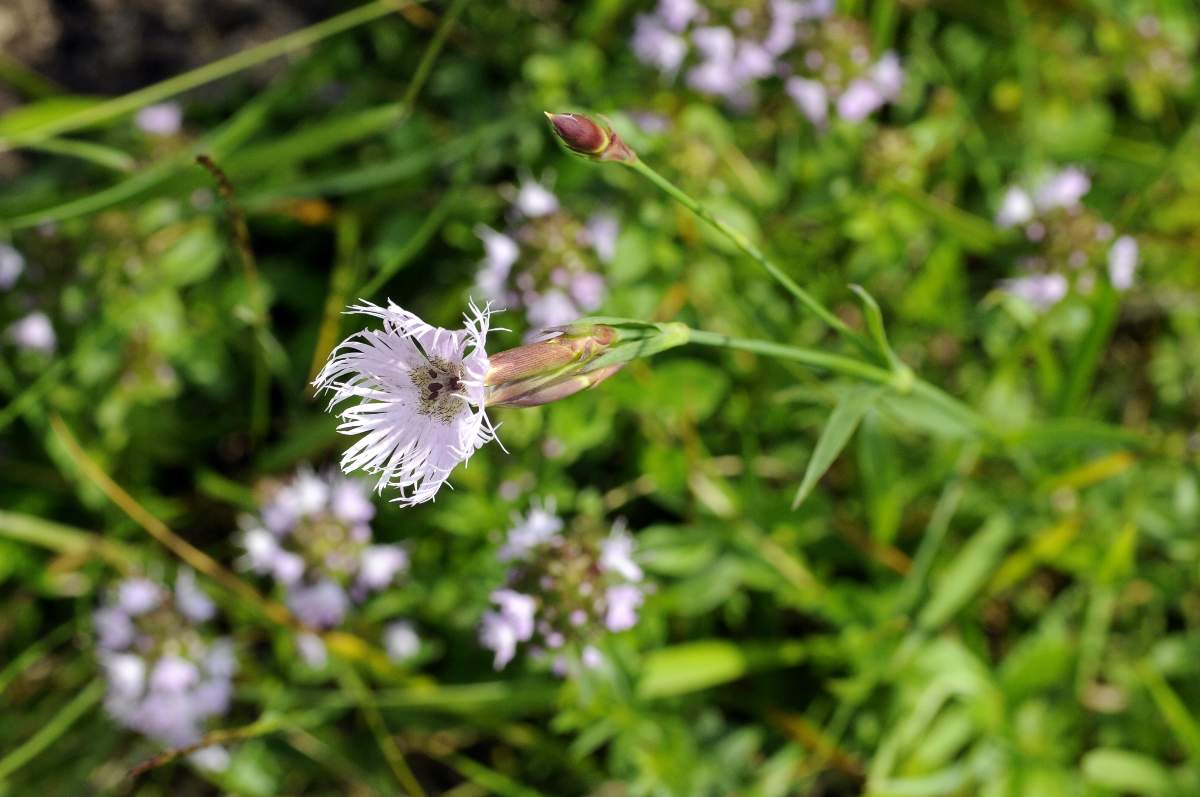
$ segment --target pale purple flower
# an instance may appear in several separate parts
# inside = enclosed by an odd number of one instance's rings
[[[828,94],[824,85],[818,81],[797,77],[790,77],[785,84],[785,90],[805,117],[817,128],[823,128],[827,122],[828,114]]]
[[[365,330],[346,339],[336,348],[314,383],[318,390],[333,393],[329,408],[353,398],[359,401],[341,410],[339,432],[348,435],[364,435],[343,454],[342,467],[347,473],[360,469],[378,477],[377,489],[394,488],[400,493],[394,501],[406,506],[432,500],[453,469],[496,435],[485,410],[486,391],[483,382],[490,366],[485,348],[491,309],[472,306],[461,330],[452,331],[429,325],[415,315],[391,303],[386,309],[366,302],[349,308],[354,311],[383,319],[384,331]]]
[[[218,744],[204,747],[189,754],[187,760],[199,769],[211,772],[222,772],[228,769],[231,759],[229,752],[223,747]]]
[[[724,64],[731,64],[735,57],[737,42],[733,31],[727,27],[719,26],[711,26],[695,29],[691,34],[691,39],[693,44],[706,60]]]
[[[776,62],[774,56],[764,47],[756,42],[746,40],[738,41],[736,53],[733,63],[732,70],[734,74],[740,81],[745,82],[762,79],[776,73]]]
[[[1001,201],[1001,205],[996,215],[996,224],[1002,228],[1009,228],[1029,222],[1033,219],[1035,211],[1034,203],[1027,191],[1017,186],[1010,186],[1006,191]]]
[[[302,633],[296,636],[296,646],[298,654],[306,666],[315,669],[322,669],[326,666],[328,659],[328,652],[324,642],[317,634],[307,633]]]
[[[588,645],[583,648],[581,655],[581,663],[588,669],[598,669],[603,663],[603,656],[595,646]]]
[[[636,582],[642,579],[643,573],[640,567],[633,561],[634,539],[625,529],[623,522],[617,522],[608,536],[601,544],[601,553],[599,565],[603,570],[616,573],[628,581]]]
[[[476,225],[475,232],[484,244],[485,256],[476,278],[476,285],[483,296],[490,301],[503,301],[506,296],[504,287],[513,266],[519,258],[519,246],[512,237],[496,231],[486,225]]]
[[[1002,290],[1027,302],[1039,310],[1046,310],[1065,298],[1068,290],[1068,282],[1062,274],[1037,274],[1017,278],[1004,281],[1001,285]]]
[[[617,216],[610,212],[601,211],[594,214],[588,219],[586,227],[587,235],[587,241],[592,247],[601,261],[605,263],[611,262],[615,257],[620,228]]]
[[[697,91],[706,94],[730,98],[734,96],[743,89],[744,83],[735,74],[731,62],[718,60],[707,60],[690,69],[687,75],[687,85]]]
[[[531,328],[530,335],[537,336],[541,330],[568,324],[579,318],[581,313],[567,293],[559,289],[549,289],[539,294],[533,293],[525,298],[525,309],[527,321]]]
[[[618,584],[608,588],[605,595],[606,610],[605,615],[605,625],[608,630],[614,633],[630,629],[637,624],[637,610],[642,604],[644,597],[641,588],[633,584]]]
[[[134,698],[140,695],[145,685],[146,679],[146,664],[144,659],[134,653],[120,653],[103,656],[101,662],[108,685],[109,692],[123,698]]]
[[[147,106],[139,110],[135,117],[135,125],[144,132],[152,135],[167,136],[177,134],[181,128],[183,115],[182,107],[176,102],[167,102]]]
[[[94,612],[92,619],[100,647],[111,650],[118,650],[131,646],[136,638],[136,629],[130,616],[118,607],[101,607]]]
[[[702,10],[696,0],[659,0],[656,12],[657,17],[661,20],[666,27],[675,32],[683,32],[691,22],[701,15]]]
[[[183,692],[195,686],[200,681],[200,672],[196,665],[181,656],[168,654],[159,658],[151,672],[150,679],[150,689],[165,692]]]
[[[118,587],[118,605],[120,609],[130,616],[134,617],[152,611],[161,604],[166,594],[165,590],[152,580],[145,578],[133,578],[122,581]]]
[[[291,587],[287,594],[286,602],[289,609],[307,626],[320,629],[331,628],[341,623],[350,605],[349,597],[343,588],[331,580],[325,579],[311,585],[301,584]]]
[[[332,486],[332,490],[329,500],[329,508],[332,515],[338,519],[348,524],[365,524],[370,522],[374,517],[376,510],[374,505],[370,500],[368,494],[358,482],[346,479],[339,479]]]
[[[659,18],[649,15],[638,15],[635,20],[635,26],[631,44],[635,57],[665,74],[671,75],[677,71],[687,54],[687,43],[684,38],[673,32],[663,24]]]
[[[837,98],[836,105],[838,116],[849,121],[856,122],[863,120],[872,113],[882,107],[886,100],[879,87],[872,81],[866,78],[858,78],[853,80],[844,92]]]
[[[1038,210],[1045,211],[1061,208],[1070,209],[1078,206],[1082,198],[1090,190],[1091,182],[1087,174],[1077,167],[1068,167],[1047,176],[1034,190],[1034,203]]]
[[[1122,235],[1115,240],[1108,251],[1108,273],[1111,284],[1118,290],[1127,290],[1132,286],[1139,259],[1139,248],[1137,240],[1127,235]]]
[[[0,243],[0,290],[9,290],[16,282],[24,271],[25,265],[24,258],[19,251],[7,244]]]
[[[603,277],[593,272],[583,272],[572,275],[568,287],[568,291],[572,300],[581,311],[590,312],[596,309],[602,304],[606,291],[606,284]]]
[[[790,50],[796,41],[796,26],[803,18],[803,4],[797,0],[772,0],[771,7],[771,15],[767,33],[762,43],[764,48],[774,55],[779,56]]]
[[[484,613],[481,623],[479,640],[484,647],[495,652],[493,666],[495,670],[501,670],[514,658],[517,646],[519,641],[511,622],[501,614],[493,612]]]
[[[529,639],[532,635],[534,630],[534,618],[536,610],[536,602],[533,597],[508,589],[499,589],[490,594],[490,598],[493,603],[497,604],[500,614],[508,620],[511,625],[518,640],[524,641]]]
[[[190,620],[197,623],[209,621],[215,614],[216,608],[214,602],[197,586],[194,572],[189,568],[183,568],[177,575],[175,585],[175,604],[179,611]]]
[[[390,585],[396,577],[408,569],[409,561],[408,556],[404,549],[396,545],[374,545],[366,548],[362,553],[358,573],[358,584],[360,588],[371,591],[380,590]]]
[[[182,611],[190,603],[193,610],[201,604],[191,571],[180,571],[174,599],[166,588],[145,578],[127,579],[113,590],[109,600],[95,611],[94,620],[100,639],[99,662],[107,682],[105,709],[115,721],[164,745],[174,747],[192,744],[200,740],[206,721],[227,711],[232,698],[231,679],[237,667],[231,642],[221,639],[206,641],[200,633],[197,617],[211,612]]]
[[[285,585],[298,581],[302,575],[305,567],[303,559],[299,555],[282,548],[276,536],[262,528],[252,528],[243,534],[242,543],[246,553],[238,562],[240,566],[260,574],[269,575]]]
[[[521,185],[513,204],[521,214],[528,218],[536,218],[554,213],[559,207],[559,201],[553,193],[539,182],[529,177],[521,180]]]
[[[326,509],[331,493],[331,484],[309,467],[303,467],[297,471],[290,484],[281,489],[275,501],[285,503],[289,505],[294,515],[302,517],[312,517]]]
[[[555,503],[551,500],[540,504],[534,503],[524,517],[516,513],[513,518],[514,525],[508,530],[506,542],[498,552],[498,557],[502,562],[525,557],[532,549],[558,538],[564,523],[555,513]]]
[[[52,325],[47,315],[40,311],[33,311],[9,326],[7,333],[10,338],[18,347],[47,354],[53,353],[56,347],[57,339]]]
[[[383,636],[385,651],[391,660],[398,663],[406,661],[414,657],[419,652],[421,644],[420,638],[412,624],[406,621],[398,621],[390,624],[385,628]]]
[[[904,79],[904,72],[898,55],[891,51],[886,51],[872,67],[869,72],[869,77],[887,101],[894,101],[899,95],[903,87]]]

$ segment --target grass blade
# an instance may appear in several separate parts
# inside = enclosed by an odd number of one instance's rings
[[[847,393],[836,405],[817,443],[792,503],[793,510],[799,507],[844,448],[865,414],[883,393],[881,388],[860,388]]]

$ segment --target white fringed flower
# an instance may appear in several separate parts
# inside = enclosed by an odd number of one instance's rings
[[[379,317],[384,323],[383,331],[365,330],[349,337],[337,347],[313,384],[319,390],[333,393],[329,408],[352,398],[360,401],[339,411],[341,434],[364,435],[346,451],[340,464],[346,473],[361,469],[378,477],[377,490],[391,487],[400,491],[395,501],[410,506],[433,499],[454,468],[495,437],[495,430],[485,411],[485,377],[490,366],[484,344],[489,330],[490,308],[472,305],[464,317],[464,328],[453,331],[429,325],[415,315],[389,302],[387,309],[370,303],[352,306],[349,311]]]

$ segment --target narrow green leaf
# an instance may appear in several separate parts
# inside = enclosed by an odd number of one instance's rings
[[[0,510],[0,537],[6,538],[41,547],[58,553],[79,556],[93,554],[120,568],[127,568],[137,561],[137,553],[123,544],[92,533],[30,515]]]
[[[1161,763],[1147,756],[1126,750],[1102,748],[1090,751],[1084,755],[1081,766],[1083,780],[1092,785],[1122,793],[1151,796],[1172,794],[1174,790],[1171,774]]]
[[[108,169],[124,173],[133,172],[136,166],[134,158],[121,150],[93,142],[62,138],[52,138],[30,145],[30,148],[48,153],[67,156],[90,162]]]
[[[844,448],[866,412],[882,396],[883,389],[878,387],[857,389],[846,394],[835,407],[817,443],[801,483],[793,500],[792,509],[798,508]]]
[[[637,692],[641,698],[657,698],[675,696],[705,689],[736,680],[753,671],[794,665],[804,658],[807,648],[799,642],[759,643],[739,643],[721,640],[706,640],[683,644],[655,651],[644,660]]]
[[[895,367],[903,364],[891,347],[886,332],[881,309],[874,297],[860,285],[852,284],[848,286],[858,297],[863,305],[867,330],[882,356]]]
[[[1006,515],[994,515],[986,521],[984,525],[966,544],[943,573],[918,619],[918,626],[927,630],[938,628],[950,619],[970,601],[982,588],[999,564],[1012,533],[1011,523]]]
[[[21,105],[0,117],[0,136],[8,136],[15,135],[44,126],[51,126],[58,122],[97,104],[100,100],[90,97],[71,95],[59,95]]]

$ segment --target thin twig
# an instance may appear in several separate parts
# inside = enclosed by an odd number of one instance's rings
[[[204,574],[236,596],[257,607],[264,616],[281,625],[292,627],[300,627],[294,617],[281,605],[265,598],[238,576],[176,534],[140,504],[89,457],[60,416],[53,414],[50,418],[51,427],[81,473],[94,484],[119,508],[152,537],[183,561],[197,571]]]
[[[210,173],[217,185],[218,192],[225,204],[227,218],[233,231],[235,244],[246,280],[251,316],[251,323],[255,330],[259,351],[255,362],[251,412],[251,437],[258,441],[265,433],[269,417],[268,397],[269,383],[267,371],[268,343],[268,314],[245,214],[238,203],[233,185],[225,173],[208,154],[199,154],[195,160]]]

